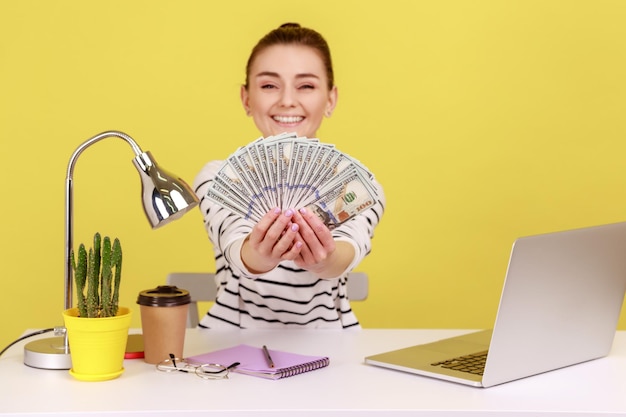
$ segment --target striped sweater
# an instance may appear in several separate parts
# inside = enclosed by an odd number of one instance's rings
[[[251,231],[254,224],[210,201],[205,197],[207,189],[221,166],[222,161],[212,161],[205,165],[195,179],[193,187],[200,200],[200,209],[204,218],[204,224],[213,247],[216,267],[215,277],[218,290],[215,302],[198,326],[206,328],[356,328],[361,327],[350,306],[347,294],[347,274],[371,252],[371,239],[384,211],[385,198],[381,186],[375,181],[381,203],[362,213],[333,230],[332,234],[336,241],[346,241],[353,245],[355,252],[355,259],[339,277],[331,279],[320,279],[310,272],[297,267],[293,261],[284,261],[271,271],[258,275],[247,270],[240,257],[240,250],[244,239]]]

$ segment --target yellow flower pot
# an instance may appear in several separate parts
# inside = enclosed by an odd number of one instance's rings
[[[113,379],[118,377],[124,372],[123,363],[132,312],[129,308],[120,307],[115,317],[99,318],[90,318],[78,317],[78,308],[72,308],[63,312],[64,321],[68,336],[72,366],[69,373],[80,381],[101,381]]]

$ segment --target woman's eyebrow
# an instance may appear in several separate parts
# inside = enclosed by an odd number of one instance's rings
[[[262,71],[255,75],[255,77],[259,77],[266,76],[277,78],[281,78],[281,77],[277,72],[269,71]],[[318,79],[321,78],[317,75],[313,73],[300,73],[295,75],[297,79],[304,78],[314,78]]]
[[[321,78],[317,75],[313,73],[299,73],[301,74],[296,74],[296,78],[314,78],[318,79]]]
[[[280,78],[279,74],[275,72],[267,71],[263,71],[256,74],[255,77],[269,76],[270,77]]]

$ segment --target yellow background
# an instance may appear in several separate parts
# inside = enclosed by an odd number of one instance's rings
[[[28,329],[63,324],[64,182],[69,157],[80,143],[103,130],[120,130],[130,135],[161,164],[190,182],[206,161],[223,158],[260,135],[241,107],[238,94],[248,53],[259,37],[280,24],[292,20],[319,30],[331,44],[340,99],[335,113],[318,133],[321,139],[362,160],[385,186],[388,208],[374,240],[374,251],[358,269],[371,275],[371,298],[354,306],[364,327],[481,328],[492,325],[512,242],[519,236],[624,220],[626,216],[626,1],[531,0],[351,1],[133,1],[3,0],[0,6],[0,196],[1,347]],[[122,304],[135,308],[134,327],[140,324],[136,298],[138,291],[164,283],[168,271],[213,271],[214,262],[199,210],[159,230],[151,231],[141,209],[139,181],[127,143],[109,138],[84,151],[75,170],[75,242],[89,242],[95,231],[121,238],[125,254]],[[620,329],[626,329],[626,314],[622,314]]]

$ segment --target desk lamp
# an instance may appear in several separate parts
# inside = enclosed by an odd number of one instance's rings
[[[130,136],[118,131],[106,131],[87,140],[76,149],[69,160],[66,179],[65,222],[65,306],[66,310],[72,307],[73,294],[72,287],[72,270],[70,256],[73,245],[73,173],[76,160],[85,149],[105,138],[116,137],[124,140],[130,145],[135,154],[133,162],[139,173],[142,185],[142,200],[145,213],[153,229],[157,228],[171,221],[180,217],[198,204],[198,200],[194,192],[183,180],[161,168],[157,165],[150,152],[143,152],[137,144]],[[64,328],[58,326],[54,333],[61,336],[36,340],[26,345],[24,349],[24,364],[32,367],[44,369],[71,369],[71,359],[67,336]]]

